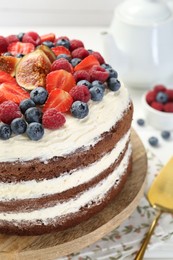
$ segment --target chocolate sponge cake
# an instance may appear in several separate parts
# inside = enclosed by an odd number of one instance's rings
[[[106,64],[102,56],[97,52],[90,53],[79,40],[70,40],[66,37],[56,38],[54,34],[40,36],[34,32],[29,32],[17,41],[8,44],[6,36],[6,51],[10,52],[13,58],[18,60],[13,75],[0,66],[0,80],[2,87],[0,86],[0,181],[0,232],[11,234],[28,235],[38,235],[65,229],[86,220],[104,208],[121,190],[132,168],[132,150],[130,140],[130,131],[133,113],[133,106],[127,89],[117,78],[117,73],[110,65]],[[7,57],[3,51],[0,56]],[[18,58],[19,50],[22,55]],[[30,42],[30,38],[37,42]],[[26,67],[28,63],[29,75]]]

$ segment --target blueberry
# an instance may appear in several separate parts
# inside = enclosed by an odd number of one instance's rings
[[[150,145],[154,147],[157,147],[158,145],[158,138],[156,137],[150,137],[148,140]]]
[[[93,50],[92,49],[88,49],[89,54],[92,54],[93,52]]]
[[[143,126],[145,123],[144,119],[137,119],[137,123],[139,126]]]
[[[81,81],[77,82],[77,86],[84,85],[88,87],[89,90],[92,86],[92,85],[89,81],[85,80],[79,80]]]
[[[69,40],[65,39],[59,39],[56,43],[55,45],[58,46],[62,46],[68,49],[70,48],[70,44]]]
[[[81,62],[81,59],[77,58],[73,58],[71,61],[72,66],[74,67]]]
[[[2,55],[5,56],[13,56],[12,53],[8,52],[6,52]]]
[[[113,78],[108,79],[107,84],[108,82],[108,88],[113,91],[118,91],[121,86],[121,85],[120,81],[116,78],[112,77]]]
[[[1,124],[0,127],[0,139],[6,140],[10,138],[12,133],[10,126],[6,124]]]
[[[103,98],[104,92],[102,88],[100,87],[95,86],[91,88],[90,87],[91,100],[96,101],[101,101]]]
[[[118,74],[115,70],[111,68],[107,68],[106,70],[109,74],[109,78],[118,78]]]
[[[22,39],[25,33],[22,32],[17,35],[17,36],[20,42],[21,40],[22,42]]]
[[[21,101],[19,106],[22,113],[24,114],[27,109],[32,107],[36,107],[35,106],[34,100],[33,102],[31,99],[25,99]]]
[[[168,95],[165,93],[160,91],[160,92],[157,93],[156,97],[156,101],[160,103],[166,103],[168,100]]]
[[[37,122],[37,123],[41,123],[42,121],[42,112],[39,108],[35,107],[30,107],[32,108],[27,109],[25,113],[25,118],[28,123]]]
[[[12,121],[10,127],[11,125],[11,129],[14,134],[21,134],[25,133],[27,126],[27,125],[24,119],[20,118],[17,118]]]
[[[50,41],[44,41],[42,44],[50,48],[54,47],[54,43]]]
[[[86,103],[79,101],[75,101],[72,105],[70,110],[71,110],[72,115],[77,118],[81,119],[87,116],[89,112],[88,106],[87,103]]]
[[[105,84],[102,82],[98,80],[96,80],[92,82],[92,86],[95,87],[93,86],[100,87],[104,90],[102,91],[105,91]]]
[[[61,58],[63,58],[69,61],[70,63],[71,59],[70,55],[64,54],[59,54],[56,58],[57,60]]]
[[[42,138],[44,134],[44,130],[43,126],[39,123],[33,122],[34,123],[30,123],[27,127],[26,134],[27,132],[28,137],[32,140],[36,141],[41,139]]]
[[[16,54],[17,59],[18,58],[21,58],[25,56],[24,54],[20,53]]]
[[[42,87],[38,87],[34,89],[30,92],[30,96],[31,100],[33,100],[36,105],[43,105],[45,102],[48,96],[48,93],[46,89]]]
[[[162,138],[165,139],[169,139],[171,134],[170,133],[169,131],[162,131],[161,134]]]
[[[104,63],[100,66],[103,67],[105,69],[112,69],[112,66],[106,63]]]

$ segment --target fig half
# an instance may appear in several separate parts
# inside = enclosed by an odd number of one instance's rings
[[[41,50],[46,54],[49,59],[51,63],[54,63],[52,62],[56,60],[56,56],[52,50],[48,47],[45,45],[40,45],[36,48],[40,50]]]
[[[16,75],[15,74],[16,67],[18,63],[20,60],[20,58],[18,58],[10,56],[0,56],[0,70],[4,71],[5,72],[6,72],[12,76]]]
[[[18,64],[16,70],[16,80],[18,84],[22,87],[27,90],[31,90],[39,86],[45,87],[46,83],[46,75],[50,72],[51,68],[51,63],[47,56],[46,55],[42,50],[37,50],[35,51],[30,53],[24,56]]]

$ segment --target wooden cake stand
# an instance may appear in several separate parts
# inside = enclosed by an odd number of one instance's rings
[[[0,260],[51,260],[76,252],[78,252],[85,247],[95,242],[120,225],[124,220],[130,216],[135,209],[144,193],[144,189],[147,169],[147,162],[146,153],[142,143],[136,133],[132,130],[133,161],[133,170],[126,183],[121,193],[102,211],[87,221],[67,230],[51,234],[39,236],[20,236],[0,235]]]

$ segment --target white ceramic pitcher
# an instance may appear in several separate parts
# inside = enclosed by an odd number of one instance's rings
[[[154,84],[163,83],[172,77],[173,79],[173,1],[167,0],[125,0],[115,10],[113,19],[108,33],[103,34],[104,39],[105,55],[108,61],[119,73],[123,81],[130,87],[151,88]]]

